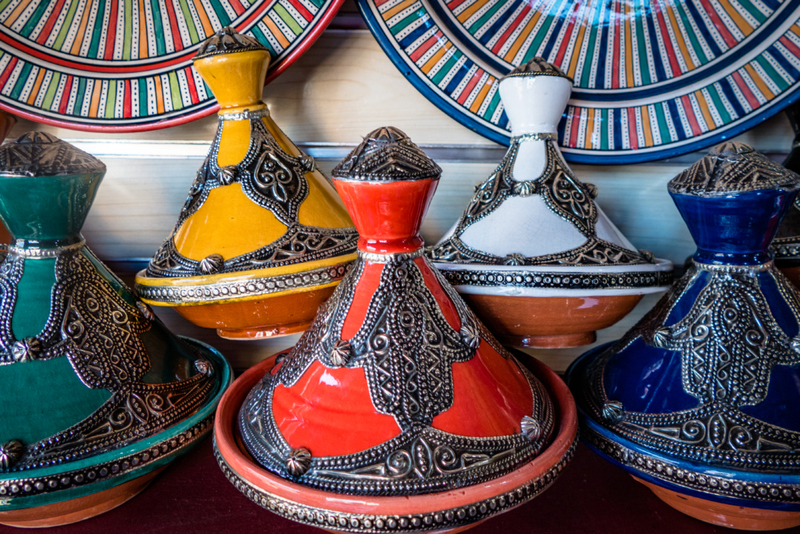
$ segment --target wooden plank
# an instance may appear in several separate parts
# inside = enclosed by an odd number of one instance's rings
[[[108,172],[84,227],[84,236],[102,258],[125,259],[150,257],[169,234],[177,218],[200,162],[195,159],[134,159],[108,158]],[[638,165],[623,167],[602,167],[576,166],[575,171],[583,180],[594,183],[599,189],[598,203],[626,236],[638,247],[650,250],[658,256],[682,263],[694,248],[689,235],[666,191],[666,183],[683,167]],[[442,163],[443,177],[422,229],[423,236],[429,244],[435,243],[455,222],[471,197],[474,185],[484,180],[496,167],[492,164]],[[319,166],[328,173],[336,162],[322,161]]]

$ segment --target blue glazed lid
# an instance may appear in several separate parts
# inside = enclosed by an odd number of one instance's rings
[[[780,223],[800,187],[800,177],[757,152],[744,143],[726,142],[715,147],[702,159],[670,181],[667,188],[698,246],[694,261],[719,265],[751,265],[763,263],[771,259],[769,247],[777,232]]]

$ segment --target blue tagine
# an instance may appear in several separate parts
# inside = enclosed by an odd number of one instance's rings
[[[669,183],[668,188],[698,247],[689,271],[623,339],[587,352],[568,369],[568,380],[577,400],[585,441],[602,456],[624,468],[671,506],[698,519],[724,526],[754,530],[785,528],[800,524],[800,294],[774,266],[769,248],[780,223],[800,187],[799,177],[741,143],[724,143]]]

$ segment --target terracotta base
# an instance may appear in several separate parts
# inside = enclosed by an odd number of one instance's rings
[[[590,344],[596,340],[595,331],[611,326],[627,315],[641,299],[642,295],[579,297],[520,297],[466,294],[462,294],[463,299],[496,337],[509,340],[512,346],[535,348],[565,348]]]
[[[649,488],[654,494],[668,505],[685,514],[705,522],[724,527],[742,530],[761,531],[786,529],[800,526],[800,512],[777,511],[744,507],[720,503],[679,493],[645,481],[636,477],[632,477]]]
[[[795,267],[779,267],[779,269],[790,281],[793,284],[797,287],[800,287],[800,266]]]
[[[192,306],[182,306],[174,308],[180,315],[198,326],[217,329],[218,334],[224,338],[240,340],[250,340],[287,335],[304,331],[313,320],[320,305],[333,293],[335,286],[299,293],[250,301]]]
[[[536,360],[528,361],[529,367],[547,388],[556,409],[556,434],[553,441],[538,457],[511,473],[487,482],[450,491],[426,495],[385,497],[353,496],[314,489],[282,478],[268,471],[255,462],[241,443],[237,430],[237,419],[240,408],[250,390],[274,365],[275,357],[271,357],[243,373],[226,392],[221,401],[215,419],[214,435],[217,458],[224,473],[250,499],[279,515],[325,529],[334,524],[342,525],[338,530],[348,530],[348,526],[368,521],[374,526],[383,521],[397,523],[389,528],[401,532],[410,528],[419,533],[411,522],[420,521],[431,525],[429,532],[461,532],[497,514],[511,509],[533,498],[549,487],[573,453],[577,440],[577,415],[574,400],[565,383],[547,367]],[[449,524],[443,523],[442,517],[475,518],[471,524],[468,519]],[[438,520],[442,528],[435,528]]]
[[[284,336],[304,332],[310,325],[312,321],[287,325],[278,326],[270,328],[268,327],[263,327],[256,329],[249,329],[233,330],[217,329],[217,334],[221,337],[225,339],[247,341],[253,341],[261,339]]]
[[[503,345],[516,347],[535,348],[565,348],[582,346],[591,344],[595,342],[597,337],[595,331],[582,333],[547,336],[498,336],[498,339]]]
[[[150,483],[166,466],[119,485],[97,493],[57,503],[25,509],[0,512],[0,524],[14,527],[27,528],[38,528],[62,526],[94,517],[113,509],[131,499],[144,490]]]

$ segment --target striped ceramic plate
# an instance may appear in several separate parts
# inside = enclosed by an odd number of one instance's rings
[[[772,115],[797,98],[800,75],[800,0],[358,0],[369,26],[387,54],[417,88],[452,117],[489,138],[507,144],[510,128],[497,89],[499,76],[538,55],[564,69],[576,81],[572,98],[560,126],[561,143],[569,160],[590,163],[625,163],[658,159],[702,148],[739,133]]]
[[[0,108],[33,120],[75,129],[129,131],[156,129],[190,121],[216,111],[216,100],[191,65],[191,60],[202,41],[224,26],[232,26],[238,31],[255,37],[270,50],[273,58],[268,81],[282,72],[312,44],[336,12],[342,0],[0,0]]]

